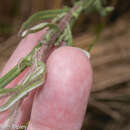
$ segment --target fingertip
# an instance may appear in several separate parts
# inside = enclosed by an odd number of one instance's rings
[[[42,87],[39,92],[37,91],[33,105],[32,113],[31,116],[31,120],[28,129],[29,130],[37,129],[38,130],[45,129],[52,130],[50,129],[57,130],[80,130],[84,118],[90,92],[90,91],[92,84],[92,70],[90,62],[88,58],[82,51],[77,48],[71,47],[61,47],[57,49],[49,56],[47,63],[47,79],[43,89]]]

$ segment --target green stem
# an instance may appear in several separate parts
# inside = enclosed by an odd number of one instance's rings
[[[31,24],[36,22],[37,21],[48,19],[56,17],[56,15],[57,15],[64,12],[69,12],[70,9],[69,8],[65,8],[63,9],[51,10],[41,11],[37,13],[36,13],[29,18],[22,26],[19,33],[22,33],[20,32],[28,28],[28,26],[29,28]]]
[[[74,7],[70,10],[70,12],[65,16],[65,20],[64,17],[62,21],[61,19],[61,21],[60,28],[61,26],[63,33],[66,27],[67,27],[66,25],[69,24],[74,23],[74,20],[75,22],[78,18],[81,12],[83,11],[84,7],[84,1],[82,1],[75,3]],[[19,68],[18,65],[17,65],[4,76],[0,79],[0,88],[3,88],[14,79],[29,66],[26,64],[23,65],[23,66]],[[37,48],[41,47],[42,45],[41,41],[32,51],[29,55],[25,57],[25,59],[28,58],[30,58],[29,61],[31,60],[32,62],[33,55],[35,51],[33,51]],[[57,34],[54,34],[49,41],[49,43],[47,40],[47,43],[54,44],[59,36],[61,33],[62,35],[62,31],[60,34],[58,31],[58,35],[56,37],[55,35]],[[68,9],[63,9],[65,10],[60,10],[54,11],[54,13],[58,13],[64,11],[68,11]],[[35,17],[33,16],[31,20],[28,20],[26,24],[24,26],[28,25],[29,22],[33,20],[32,19]],[[46,11],[44,12],[45,14],[50,13],[49,11]],[[67,24],[65,25],[62,23],[66,23]],[[45,40],[47,35],[44,38]],[[41,15],[40,13],[37,15]],[[52,11],[51,12],[52,14]],[[66,17],[67,16],[69,17]]]
[[[98,41],[100,38],[104,28],[104,25],[100,24],[102,25],[99,25],[98,29],[97,27],[98,31],[97,29],[97,34],[95,39],[90,45],[88,49],[88,52],[90,52],[98,42]]]
[[[0,79],[0,88],[3,88],[7,85],[13,80],[21,73],[29,66],[32,65],[28,62],[32,61],[32,58],[35,52],[35,49],[41,47],[42,43],[41,45],[41,41],[31,52],[31,53],[28,54],[21,62],[21,63],[22,64],[19,68],[17,64],[15,67],[14,67],[6,74],[1,78]],[[26,60],[27,58],[27,64],[26,62],[25,58]]]
[[[15,66],[15,67],[4,76],[0,79],[0,88],[3,88],[14,79],[22,72],[24,71],[24,70],[27,66],[26,65],[21,67],[22,68],[18,68],[18,65]]]
[[[0,90],[0,94],[13,93],[17,91],[19,89],[17,88],[1,88]]]

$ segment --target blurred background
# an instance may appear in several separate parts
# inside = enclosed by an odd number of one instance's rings
[[[113,12],[106,16],[101,16],[97,11],[87,12],[81,15],[79,20],[75,24],[73,31],[75,46],[80,47],[87,50],[89,45],[94,42],[96,42],[95,48],[91,52],[91,60],[94,72],[94,81],[91,93],[89,100],[88,110],[87,111],[82,130],[116,130],[114,129],[123,130],[130,130],[130,0],[124,0],[126,1],[118,0],[106,0],[106,5],[111,6],[115,8]],[[4,65],[20,41],[17,37],[17,33],[19,30],[22,23],[31,15],[36,12],[41,10],[61,8],[66,5],[72,6],[73,0],[2,0],[0,4],[0,72]],[[99,30],[101,34],[99,38]]]

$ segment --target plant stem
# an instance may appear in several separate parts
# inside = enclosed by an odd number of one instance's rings
[[[33,55],[35,49],[41,47],[43,44],[43,61],[44,59],[44,62],[47,57],[50,51],[54,45],[54,44],[58,38],[61,34],[62,33],[63,33],[67,26],[69,24],[77,20],[78,18],[78,17],[82,11],[83,9],[83,1],[75,3],[74,7],[66,14],[58,25],[58,26],[61,30],[61,32],[56,31],[52,36],[50,40],[49,41],[49,42],[45,40],[44,39],[44,44],[40,42],[32,51],[29,55],[25,57],[25,59]],[[19,68],[18,65],[17,65],[5,75],[0,79],[0,88],[3,88],[14,79],[29,66],[25,64],[24,66],[23,64],[23,66]]]
[[[26,66],[22,66],[21,68],[18,68],[17,64],[12,70],[8,72],[5,76],[0,79],[0,88],[4,88],[4,86],[5,86],[18,76],[19,74],[25,70]]]

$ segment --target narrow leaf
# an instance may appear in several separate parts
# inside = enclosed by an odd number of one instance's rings
[[[69,46],[73,46],[73,41],[71,29],[70,25],[68,23],[67,28],[67,32],[66,36],[67,34],[68,44]]]
[[[41,23],[29,29],[24,31],[21,36],[24,37],[26,37],[28,34],[37,32],[47,27],[52,28],[60,32],[61,32],[60,28],[55,24],[47,23]]]
[[[25,30],[29,28],[30,28],[30,26],[34,23],[38,22],[38,21],[47,19],[51,19],[55,17],[59,14],[66,12],[67,12],[71,9],[67,8],[66,8],[64,9],[50,10],[45,11],[41,11],[32,15],[22,26],[19,33],[20,33]]]

